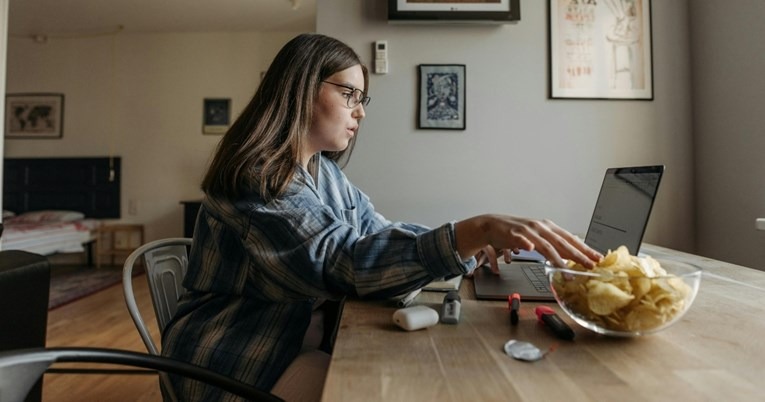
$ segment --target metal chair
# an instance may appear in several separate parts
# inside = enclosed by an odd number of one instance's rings
[[[192,238],[169,238],[153,241],[141,246],[129,255],[123,266],[123,288],[125,301],[131,317],[149,353],[153,355],[159,355],[159,348],[152,338],[139,310],[134,296],[132,280],[134,264],[142,258],[147,280],[158,325],[161,332],[176,312],[179,298],[185,293],[182,282],[187,270],[188,265],[187,246],[191,246]],[[160,372],[160,380],[171,400],[178,401],[166,372]]]
[[[210,384],[248,400],[268,402],[278,402],[282,399],[246,384],[201,367],[166,357],[114,349],[92,348],[35,348],[9,351],[0,354],[0,402],[22,402],[32,387],[53,363],[74,362],[91,362],[117,364],[145,368],[180,375]]]
[[[136,303],[132,282],[134,264],[141,258],[143,258],[144,267],[159,328],[161,332],[177,310],[178,300],[185,292],[182,282],[187,270],[188,260],[186,247],[191,245],[193,239],[187,238],[170,238],[153,241],[141,246],[128,256],[123,266],[123,285],[124,295],[128,310],[148,351],[154,355],[159,355],[159,350],[151,336]]]
[[[177,309],[179,299],[186,291],[182,284],[188,265],[187,247],[191,246],[192,238],[167,238],[153,241],[141,246],[129,255],[124,264],[123,271],[123,291],[128,310],[141,337],[147,349],[151,355],[159,355],[159,349],[153,340],[138,308],[132,286],[133,266],[142,257],[147,280],[158,325],[161,332],[172,318]],[[168,376],[165,371],[159,370],[159,377],[167,397],[174,401],[178,401],[177,397]],[[260,391],[264,395],[272,395],[267,393]],[[280,400],[276,397],[272,396],[273,400]]]

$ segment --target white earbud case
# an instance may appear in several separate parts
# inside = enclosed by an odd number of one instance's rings
[[[438,313],[433,309],[426,306],[419,305],[396,310],[393,315],[393,322],[404,330],[411,331],[422,329],[432,326],[438,323],[439,319]]]

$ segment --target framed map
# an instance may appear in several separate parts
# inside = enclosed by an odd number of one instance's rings
[[[31,93],[27,94],[8,94],[6,98],[5,119],[5,138],[43,139],[62,138],[63,130],[63,117],[64,95],[53,93]]]

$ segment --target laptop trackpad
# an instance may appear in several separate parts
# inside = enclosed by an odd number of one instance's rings
[[[499,264],[500,275],[496,275],[487,267],[479,267],[474,276],[474,281],[476,296],[479,299],[506,300],[508,296],[518,292],[523,300],[554,301],[554,297],[549,288],[548,282],[544,275],[544,265],[537,263],[521,263],[515,262],[508,264]]]

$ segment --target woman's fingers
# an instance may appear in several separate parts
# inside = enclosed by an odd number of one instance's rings
[[[580,238],[561,228],[552,222],[548,222],[551,228],[561,240],[559,251],[564,258],[570,259],[587,267],[593,267],[595,263],[604,257],[600,253],[586,245]]]
[[[494,248],[490,245],[482,249],[487,256],[490,269],[494,274],[499,275],[499,269],[497,259],[497,254]]]
[[[570,259],[587,267],[593,267],[597,261],[601,258],[600,254],[591,249],[578,238],[549,220],[537,221],[532,220],[527,223],[526,228],[525,236],[534,244],[534,248],[548,259],[554,266],[565,267],[566,265],[564,259]]]
[[[494,248],[490,246],[487,246],[482,249],[475,255],[477,266],[482,266],[488,264],[492,272],[499,275],[499,270],[497,262],[497,256]],[[468,276],[472,276],[472,273]]]
[[[515,252],[516,254],[520,251],[517,248],[512,250],[512,251],[507,248],[501,250],[504,258],[505,263],[510,263],[512,259],[512,254],[510,253]]]

